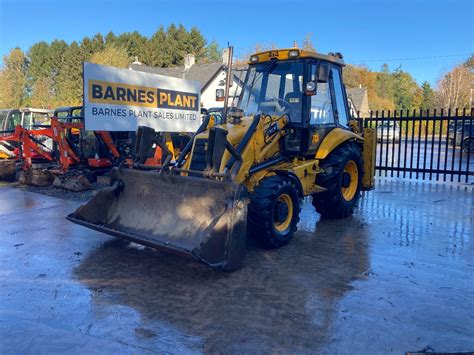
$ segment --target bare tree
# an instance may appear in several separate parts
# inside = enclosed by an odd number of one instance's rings
[[[311,38],[312,38],[313,33],[312,32],[307,34],[303,42],[302,49],[309,51],[317,52],[314,46]]]
[[[456,67],[445,75],[438,83],[437,98],[438,105],[442,108],[447,109],[453,109],[460,108],[458,109],[468,108],[472,78],[472,73],[467,65],[461,65]]]

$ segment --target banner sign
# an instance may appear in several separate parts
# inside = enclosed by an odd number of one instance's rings
[[[155,74],[94,64],[85,62],[83,67],[84,85],[84,114],[86,130],[125,131],[134,131],[140,126],[147,126],[163,132],[193,132],[197,130],[201,122],[200,115],[200,84],[197,82]]]

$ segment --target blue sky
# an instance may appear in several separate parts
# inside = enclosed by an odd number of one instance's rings
[[[136,30],[145,35],[150,35],[161,25],[183,23],[186,27],[197,26],[209,41],[215,40],[223,47],[229,42],[235,46],[237,55],[248,52],[257,43],[273,43],[280,47],[289,47],[295,39],[301,43],[307,34],[311,33],[314,45],[319,52],[340,51],[344,56],[347,63],[364,64],[373,69],[378,69],[386,61],[392,69],[400,66],[413,75],[418,82],[427,80],[434,84],[443,73],[464,60],[473,52],[474,18],[473,0],[378,0],[357,1],[353,0],[260,1],[174,1],[66,0],[0,0],[0,55],[5,55],[12,48],[18,46],[25,50],[39,40],[51,41],[57,38],[70,42],[100,32],[104,34],[110,31],[118,33]]]

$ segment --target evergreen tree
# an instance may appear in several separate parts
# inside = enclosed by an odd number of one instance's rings
[[[105,45],[108,46],[117,45],[117,36],[111,31],[106,35],[105,40]]]
[[[49,60],[50,52],[50,47],[48,43],[42,41],[35,44],[29,49],[28,54],[29,63],[28,64],[28,74],[30,83],[32,84],[38,79],[51,76],[53,63]]]
[[[166,65],[169,61],[166,50],[166,33],[162,25],[158,30],[153,34],[146,44],[142,56],[138,58],[142,63],[151,66],[162,67]]]
[[[412,110],[418,108],[421,103],[420,89],[418,85],[413,78],[409,73],[405,72],[400,68],[398,68],[392,73],[393,85],[393,97],[395,104],[395,108],[398,110]]]
[[[188,35],[187,52],[195,55],[197,63],[205,59],[207,54],[206,41],[204,37],[196,27],[192,27]]]
[[[428,81],[424,81],[421,86],[422,94],[422,101],[420,107],[422,110],[433,109],[435,106],[435,93]]]
[[[147,40],[147,38],[136,31],[133,32],[123,33],[119,35],[116,41],[116,46],[125,48],[130,59],[137,57],[140,58],[144,52]]]
[[[57,95],[58,91],[58,76],[60,71],[66,64],[63,59],[64,53],[66,53],[69,47],[69,46],[65,41],[61,40],[55,40],[50,44],[49,53],[47,60],[47,64],[50,69],[50,74],[52,89],[55,96]]]
[[[207,46],[206,51],[207,52],[206,54],[209,61],[213,61],[213,62],[217,61],[221,61],[221,53],[222,53],[217,42],[215,41],[213,41]]]
[[[164,52],[166,55],[166,59],[165,66],[170,66],[175,65],[182,64],[182,61],[184,54],[182,50],[182,46],[179,46],[179,40],[182,39],[182,33],[179,35],[178,30],[174,24],[171,24],[167,29],[165,45]]]
[[[81,45],[80,46],[83,53],[87,59],[91,57],[94,53],[98,52],[104,49],[105,45],[105,42],[103,36],[99,33],[97,33],[94,37],[90,39],[90,38],[86,37],[81,41]]]
[[[377,73],[377,85],[376,92],[379,97],[386,99],[393,100],[394,94],[394,85],[393,78],[390,72],[389,68],[387,64],[383,64],[380,72]]]
[[[82,105],[82,99],[83,90],[82,83],[82,73],[83,69],[82,64],[86,58],[87,53],[85,55],[78,43],[74,41],[71,44],[65,52],[63,56],[63,64],[60,68],[57,80],[58,80],[57,85],[58,90],[57,94],[59,102],[63,105]]]

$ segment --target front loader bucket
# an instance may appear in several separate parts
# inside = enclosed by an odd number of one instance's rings
[[[190,255],[206,264],[226,270],[232,270],[240,267],[246,248],[246,224],[247,202],[241,186],[233,183],[186,176],[162,174],[155,171],[145,171],[126,168],[122,169],[114,168],[111,174],[111,186],[103,189],[87,203],[68,216],[69,220],[87,227],[137,243],[151,247]]]

